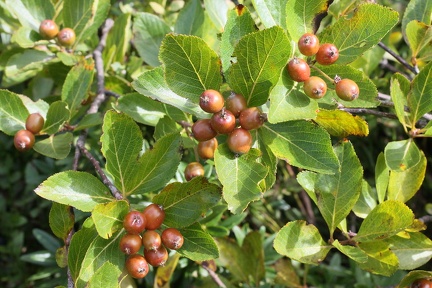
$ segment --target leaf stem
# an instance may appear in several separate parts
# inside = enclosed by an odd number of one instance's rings
[[[208,261],[203,261],[201,265],[209,274],[210,276],[213,280],[219,287],[226,288],[226,285],[222,282],[218,276],[209,266],[209,265]]]
[[[310,65],[310,67],[318,72],[322,75],[328,80],[333,83],[334,81],[334,79],[332,78],[320,69],[317,67],[313,65]]]
[[[404,59],[399,55],[397,54],[382,42],[379,42],[378,45],[380,47],[391,55],[400,63],[406,68],[412,72],[412,73],[417,74],[419,73],[418,68],[411,65]]]

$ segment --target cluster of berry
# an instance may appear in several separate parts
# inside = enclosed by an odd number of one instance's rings
[[[44,125],[44,118],[38,113],[31,113],[27,118],[25,124],[26,129],[19,130],[14,137],[14,145],[18,151],[23,152],[28,150],[32,148],[35,142],[35,137],[34,135],[39,133],[42,129]]]
[[[149,264],[155,267],[164,265],[168,258],[168,253],[167,249],[176,250],[182,247],[184,239],[180,231],[175,228],[165,228],[160,235],[157,231],[162,224],[165,218],[165,213],[162,207],[153,203],[146,207],[143,212],[134,210],[129,212],[125,217],[123,222],[123,226],[127,233],[121,238],[119,246],[121,251],[130,256],[126,259],[125,266],[129,275],[135,278],[143,278],[149,273]],[[141,249],[144,246],[143,255],[138,253]]]
[[[314,99],[320,99],[327,93],[327,84],[323,79],[317,76],[310,76],[310,66],[306,61],[300,58],[295,57],[290,60],[287,66],[288,73],[293,80],[299,82],[304,82],[303,87],[304,93],[308,96]],[[322,65],[330,65],[336,62],[339,57],[339,50],[333,43],[327,43],[320,45],[319,41],[316,35],[310,33],[306,33],[299,38],[298,46],[299,51],[305,56],[315,56],[315,61]],[[336,75],[333,80],[335,85],[335,91],[339,98],[346,101],[352,101],[358,98],[359,92],[359,87],[352,79],[342,79]]]
[[[63,29],[59,31],[59,27],[58,26],[53,20],[47,19],[42,21],[39,27],[39,32],[41,36],[45,39],[49,40],[53,39],[57,36],[57,40],[60,45],[68,47],[73,45],[76,39],[75,31],[73,29],[69,28],[63,28]]]

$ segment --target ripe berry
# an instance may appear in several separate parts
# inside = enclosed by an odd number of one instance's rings
[[[316,60],[319,64],[324,65],[328,65],[332,64],[337,61],[337,60],[339,56],[339,52],[337,48],[334,44],[326,43],[320,46],[318,51],[316,55]]]
[[[252,107],[244,110],[240,113],[239,120],[241,127],[247,130],[251,130],[256,129],[262,126],[265,120],[265,115],[263,115],[261,111],[256,107]]]
[[[14,145],[17,150],[21,152],[27,151],[28,150],[32,148],[35,142],[35,139],[34,134],[27,130],[20,130],[15,134],[14,139]]]
[[[340,79],[339,77],[335,77],[335,81],[336,85],[335,89],[337,94],[340,99],[347,101],[352,101],[358,98],[359,94],[359,88],[358,86],[353,80],[349,79],[344,79],[338,80]]]
[[[189,181],[193,178],[199,176],[203,176],[204,174],[204,169],[202,165],[200,163],[196,162],[190,162],[186,167],[184,171],[184,175],[186,180]]]
[[[42,130],[44,123],[44,118],[38,113],[32,113],[27,117],[25,125],[27,130],[33,133],[33,134],[37,134]]]
[[[222,110],[217,113],[213,114],[211,120],[212,129],[221,134],[226,134],[230,133],[234,129],[236,125],[236,121],[235,117],[232,112],[223,108]]]
[[[49,40],[55,38],[59,32],[59,28],[57,24],[52,20],[48,19],[41,21],[39,28],[39,32],[42,37],[43,38]]]
[[[129,275],[134,278],[139,279],[143,278],[148,274],[149,270],[148,262],[147,261],[143,256],[138,254],[135,254],[128,257],[125,263],[125,266],[127,270]]]
[[[214,158],[214,153],[218,146],[218,142],[216,138],[209,139],[211,140],[200,142],[198,143],[197,152],[199,156],[203,159],[210,159]]]
[[[161,236],[162,238],[162,242],[166,248],[174,250],[180,249],[182,246],[184,242],[184,240],[183,236],[180,231],[175,228],[168,228],[163,231]]]
[[[158,249],[161,245],[162,243],[161,236],[156,231],[152,230],[149,230],[145,231],[142,237],[142,243],[144,247],[144,249],[149,250],[154,250]]]
[[[142,245],[142,241],[141,236],[140,236],[136,234],[125,234],[121,239],[119,244],[120,250],[124,253],[128,255],[136,254],[140,249]]]
[[[58,41],[62,46],[66,46],[67,47],[71,46],[75,43],[76,37],[74,30],[70,28],[64,28],[58,33],[57,37]]]
[[[428,279],[419,279],[415,281],[409,286],[412,288],[432,288],[432,281]]]
[[[319,99],[323,97],[326,93],[327,89],[327,85],[325,81],[319,77],[315,76],[311,76],[308,80],[304,82],[303,91],[304,89],[305,94],[311,98],[315,99]]]
[[[163,266],[166,262],[168,258],[168,252],[166,248],[162,245],[157,249],[155,250],[144,250],[144,256],[149,264],[155,267],[159,266]]]
[[[220,92],[210,89],[203,92],[200,97],[200,101],[199,104],[202,109],[206,112],[211,113],[216,113],[220,111],[223,108],[224,104],[224,99]]]
[[[229,148],[233,153],[242,154],[247,153],[250,149],[252,145],[252,137],[249,131],[243,128],[237,128],[229,134],[227,140],[227,144]]]
[[[144,214],[138,211],[130,211],[125,217],[123,221],[123,225],[126,231],[130,234],[139,234],[141,233],[145,230],[146,226],[146,219]]]
[[[231,94],[226,100],[226,109],[232,112],[235,117],[238,117],[240,114],[240,112],[247,108],[247,103],[245,98],[241,94],[231,93]]]
[[[200,142],[209,140],[213,138],[217,135],[217,132],[212,128],[211,121],[210,119],[202,119],[195,122],[192,127],[192,134],[195,139]]]
[[[310,76],[310,68],[306,61],[302,59],[295,57],[291,60],[290,60],[287,66],[287,69],[290,76],[294,81],[301,82],[306,81]]]
[[[151,230],[155,230],[159,228],[162,224],[164,220],[165,216],[165,211],[164,211],[162,206],[152,203],[144,209],[143,213],[146,219],[146,229]]]
[[[316,54],[320,47],[319,42],[317,36],[311,33],[305,33],[305,34],[301,36],[298,42],[298,46],[299,50],[303,55],[307,56],[311,56]]]

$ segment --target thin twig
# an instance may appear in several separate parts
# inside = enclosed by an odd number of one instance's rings
[[[426,215],[421,217],[418,219],[424,223],[432,222],[432,215]]]
[[[391,97],[392,96],[381,93],[378,93],[377,99],[381,102],[381,106],[392,107],[394,107],[395,106],[393,102],[391,101]],[[432,114],[428,113],[427,113],[422,116],[422,117],[428,121],[432,121]],[[406,105],[404,108],[404,111],[408,112],[410,111],[408,107]]]
[[[412,73],[417,74],[419,73],[418,69],[417,69],[408,63],[407,61],[397,54],[383,43],[384,42],[379,42],[378,45],[380,47],[391,55],[406,68],[412,72]]]
[[[106,96],[111,96],[117,99],[121,97],[121,95],[112,91],[108,90],[104,90],[106,91],[104,92]]]
[[[75,232],[73,228],[69,231],[68,235],[65,241],[66,256],[69,252],[69,248],[72,237],[73,236]],[[69,267],[68,265],[67,272],[68,283],[67,287],[70,288],[74,288],[74,283],[73,278]],[[73,214],[73,210],[71,206],[70,209]]]
[[[373,115],[377,116],[382,117],[393,119],[397,119],[397,116],[394,114],[371,109],[363,108],[352,108],[340,107],[337,109],[348,112],[352,114],[358,114]]]
[[[209,274],[210,276],[216,284],[220,287],[226,288],[225,284],[221,281],[217,274],[209,267],[209,263],[207,261],[203,261],[201,265]]]

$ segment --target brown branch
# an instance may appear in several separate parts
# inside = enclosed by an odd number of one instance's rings
[[[338,109],[344,111],[348,112],[352,114],[374,115],[376,116],[388,118],[393,119],[398,119],[396,115],[391,113],[385,112],[380,111],[371,109],[363,108],[348,108],[341,106],[343,107],[338,107]]]
[[[69,252],[69,248],[72,237],[73,236],[75,232],[73,228],[72,228],[67,237],[65,241],[66,256]],[[68,283],[67,287],[70,288],[74,288],[74,283],[71,272],[69,267],[68,265],[67,271],[67,275]],[[70,209],[73,214],[73,210],[71,206]]]
[[[391,55],[400,63],[406,68],[412,72],[412,73],[417,74],[419,73],[418,68],[414,67],[411,65],[404,59],[399,55],[397,54],[383,43],[384,42],[379,42],[378,45],[380,47]]]
[[[203,261],[201,265],[209,274],[210,276],[216,284],[220,287],[226,288],[225,284],[221,281],[219,277],[216,273],[216,272],[212,270],[209,266],[209,263],[207,261]]]

